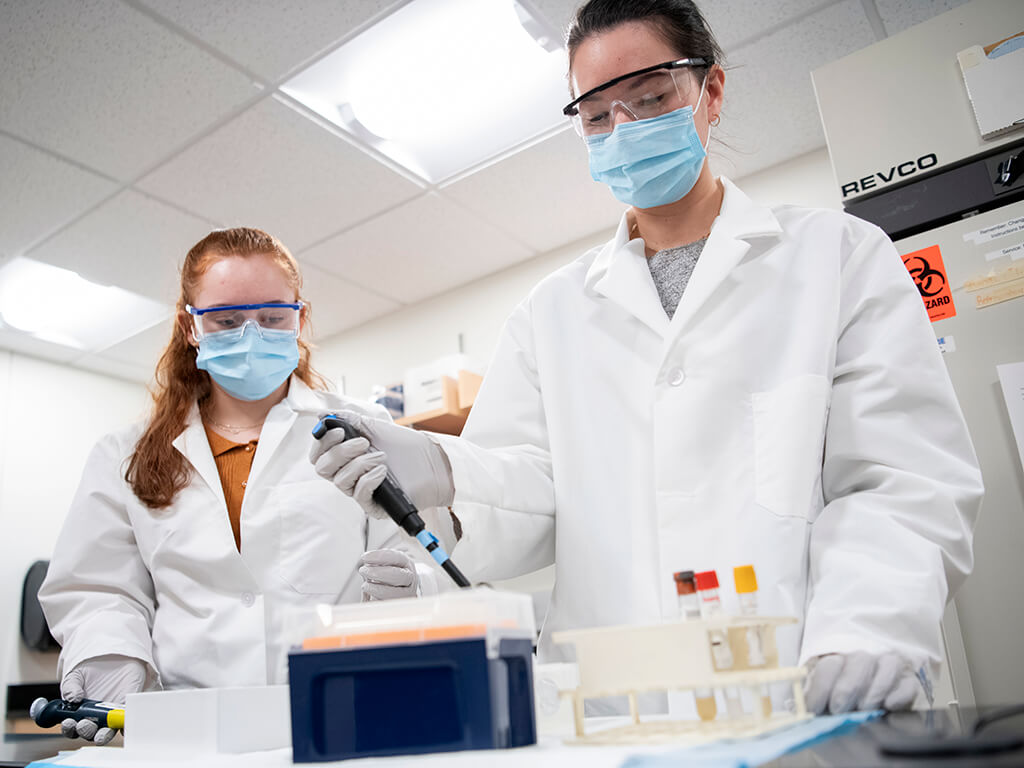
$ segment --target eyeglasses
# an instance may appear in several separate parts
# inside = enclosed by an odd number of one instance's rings
[[[710,67],[712,61],[704,58],[684,58],[649,67],[619,76],[582,94],[563,109],[563,114],[569,117],[578,135],[582,137],[612,132],[614,125],[614,109],[621,108],[634,120],[652,118],[690,104],[699,96],[700,83],[687,75],[686,69]]]
[[[304,303],[300,301],[295,303],[267,303],[221,306],[199,309],[186,304],[185,310],[193,316],[196,340],[201,340],[214,334],[218,339],[233,340],[242,338],[247,326],[252,325],[261,336],[267,331],[273,331],[275,335],[286,334],[294,338],[299,335],[301,313]]]

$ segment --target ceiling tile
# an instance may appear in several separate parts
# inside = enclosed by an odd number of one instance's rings
[[[296,251],[412,197],[422,192],[420,188],[325,128],[275,99],[267,99],[251,108],[140,181],[138,187],[185,209],[202,213],[229,226],[252,226],[268,231]]]
[[[311,305],[311,317],[313,325],[313,338],[318,344],[324,342],[328,337],[398,309],[399,304],[346,281],[314,266],[303,264],[303,296]]]
[[[734,177],[741,177],[816,149],[825,143],[810,77],[811,70],[874,43],[876,39],[859,0],[846,0],[829,6],[748,46],[727,53],[725,100],[720,127],[712,135],[712,163],[715,171]],[[800,51],[800,56],[793,56],[792,51]]]
[[[930,0],[926,2],[919,0],[874,0],[888,35],[893,35],[963,4],[969,0]],[[1009,34],[1020,30],[1010,30]]]
[[[179,288],[178,270],[189,248],[216,226],[212,222],[187,214],[134,190],[125,190],[28,253],[33,258],[75,271],[87,279],[106,285],[113,285],[174,306]]]
[[[0,136],[0,251],[9,256],[20,253],[25,248],[97,203],[117,189],[117,184],[7,136]]]
[[[538,252],[544,252],[598,231],[617,225],[625,206],[614,199],[607,187],[591,180],[584,143],[570,128],[546,140],[445,188],[441,191],[504,231],[511,233]]]
[[[4,19],[0,36],[0,93],[0,128],[117,178],[128,179],[141,172],[256,92],[248,78],[119,0],[31,0],[0,0],[0,18]]]
[[[201,4],[191,0],[140,0],[144,4],[175,24],[226,54],[230,58],[270,81],[276,81],[295,67],[378,16],[388,8],[400,4],[395,0],[360,0],[356,2],[337,2],[326,0],[289,0],[285,2],[240,3],[235,0],[205,0]]]
[[[526,259],[533,255],[532,251],[455,204],[436,194],[428,194],[329,240],[299,255],[303,260],[403,303],[412,303],[440,293]]]
[[[792,22],[822,6],[824,0],[714,0],[700,3],[700,7],[719,44],[725,52],[728,64],[734,48],[738,45],[759,38],[764,32]]]
[[[90,357],[96,359],[111,361],[130,366],[145,372],[145,378],[151,377],[162,353],[171,338],[172,325],[174,321],[173,316],[169,316],[166,320],[129,336],[122,341]]]
[[[560,38],[564,40],[565,35],[578,7],[582,4],[581,0],[526,0],[547,20],[553,29],[559,33]]]

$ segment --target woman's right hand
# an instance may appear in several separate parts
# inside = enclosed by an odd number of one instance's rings
[[[453,502],[454,490],[451,469],[443,449],[427,433],[404,427],[383,420],[365,417],[349,410],[335,414],[363,436],[346,440],[343,429],[332,429],[311,445],[310,460],[318,474],[334,483],[339,489],[356,500],[371,517],[385,520],[388,515],[371,497],[384,480],[389,470],[418,510],[449,506]]]
[[[60,686],[61,696],[66,702],[77,703],[86,698],[121,705],[125,703],[127,695],[141,692],[146,684],[147,668],[145,663],[135,658],[119,655],[106,655],[89,659],[80,663],[64,676]],[[60,724],[63,735],[69,738],[82,738],[101,746],[107,743],[116,735],[116,729],[99,727],[91,720],[76,721],[70,717]]]

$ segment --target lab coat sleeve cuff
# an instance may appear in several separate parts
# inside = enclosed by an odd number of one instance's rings
[[[432,435],[433,440],[438,443],[447,456],[455,491],[453,504],[462,501],[479,501],[478,497],[480,492],[474,481],[474,473],[468,470],[473,464],[470,449],[461,438],[443,435]]]
[[[813,638],[805,638],[799,654],[799,665],[804,666],[815,657],[828,654],[847,654],[857,652],[865,652],[877,655],[894,652],[902,656],[914,670],[923,669],[933,680],[938,670],[938,662],[919,652],[913,652],[905,647],[892,647],[873,641],[870,637],[852,634],[836,634],[823,634]]]
[[[152,655],[151,642],[147,631],[144,640],[129,633],[110,634],[104,627],[105,622],[101,613],[78,627],[61,652],[58,662],[57,674],[60,679],[82,662],[97,657],[114,654],[135,658],[147,664],[150,669],[151,675],[159,685],[159,676]]]

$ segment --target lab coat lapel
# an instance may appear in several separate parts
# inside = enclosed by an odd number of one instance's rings
[[[779,222],[769,208],[757,205],[727,179],[721,177],[725,191],[720,213],[713,225],[711,232],[670,324],[669,336],[674,339],[726,280],[751,248],[750,238],[776,236],[782,232]]]
[[[197,405],[193,405],[186,428],[172,443],[177,450],[188,460],[225,509],[226,503],[220,478]]]
[[[615,303],[653,330],[662,338],[669,330],[669,320],[662,306],[653,281],[645,254],[643,240],[628,240],[628,219],[623,215],[615,236],[598,254],[587,273],[586,284],[591,290]]]
[[[258,448],[250,472],[248,485],[255,484],[270,462],[274,454],[280,447],[297,418],[298,413],[316,410],[319,402],[308,387],[297,377],[293,375],[290,380],[288,395],[269,412],[260,434]]]

